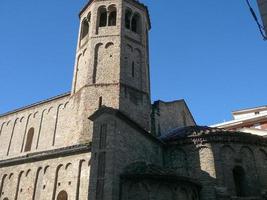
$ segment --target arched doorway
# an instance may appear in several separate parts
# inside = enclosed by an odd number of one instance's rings
[[[234,179],[236,195],[240,197],[244,197],[246,196],[247,184],[246,176],[245,171],[241,166],[236,166],[233,170],[233,179]]]
[[[58,200],[68,200],[68,195],[66,191],[62,191],[58,194],[57,199]]]

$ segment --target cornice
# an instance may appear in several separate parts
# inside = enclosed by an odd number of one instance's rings
[[[172,141],[166,142],[166,146],[173,145],[187,145],[192,144],[196,145],[203,144],[224,143],[222,144],[229,143],[246,144],[260,146],[266,146],[267,148],[267,138],[261,137],[263,136],[253,135],[248,133],[236,132],[217,132],[215,133],[210,133],[206,135],[199,135],[191,136],[184,138]]]
[[[71,146],[68,147],[51,150],[33,153],[30,153],[26,155],[9,159],[3,160],[0,161],[0,168],[2,167],[6,167],[23,164],[36,162],[45,160],[52,159],[60,157],[65,157],[83,153],[90,152],[91,150],[91,143],[87,143],[89,144],[83,144]]]

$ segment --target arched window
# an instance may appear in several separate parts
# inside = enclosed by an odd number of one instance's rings
[[[242,197],[246,196],[246,188],[247,190],[246,184],[247,180],[246,182],[246,175],[244,169],[240,166],[236,166],[233,170],[233,179],[234,179],[236,195]]]
[[[113,6],[109,8],[109,15],[108,22],[108,26],[116,26],[117,14],[116,7]]]
[[[106,8],[102,7],[99,9],[99,27],[103,27],[107,26],[107,12]]]
[[[134,14],[134,15],[131,22],[131,30],[136,33],[140,34],[141,32],[141,19],[139,15],[138,14]]]
[[[128,29],[132,28],[131,27],[131,18],[132,12],[129,10],[127,10],[125,16],[125,27]]]
[[[67,192],[63,190],[63,191],[60,192],[57,197],[57,200],[68,200],[68,196]]]
[[[84,19],[82,23],[81,34],[81,39],[85,38],[88,34],[89,32],[89,24],[87,19]]]
[[[33,140],[34,134],[34,128],[30,128],[28,132],[27,137],[26,143],[24,151],[27,152],[31,150]]]

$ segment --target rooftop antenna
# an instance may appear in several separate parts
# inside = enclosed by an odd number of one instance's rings
[[[267,28],[267,27],[265,27],[262,25],[260,23],[256,14],[249,1],[250,0],[246,0],[246,2],[254,19],[257,25],[261,35],[262,35],[263,39],[263,40],[267,40],[267,36],[264,29]]]

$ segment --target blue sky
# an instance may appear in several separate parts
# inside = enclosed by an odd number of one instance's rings
[[[143,0],[142,2],[149,6],[152,23],[152,29],[150,33],[150,55],[152,90],[152,100],[161,99],[167,101],[185,98],[198,124],[209,124],[231,119],[231,110],[263,105],[267,104],[266,82],[267,66],[267,42],[263,42],[252,19],[244,0],[208,0],[202,1],[196,0],[192,1],[184,0]],[[0,0],[0,9],[0,113],[4,112],[60,94],[70,90],[71,85],[79,21],[77,16],[79,11],[87,0],[26,0],[20,1]],[[256,7],[255,2],[251,3]]]

